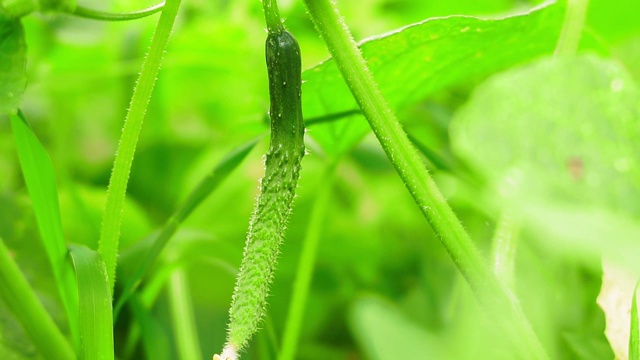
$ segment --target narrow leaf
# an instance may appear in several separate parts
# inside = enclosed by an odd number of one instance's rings
[[[114,360],[113,328],[111,295],[105,265],[100,256],[97,252],[86,247],[73,245],[70,249],[71,257],[75,268],[75,272],[78,285],[79,303],[79,322],[81,359]]]
[[[66,244],[64,239],[59,208],[58,195],[53,166],[48,154],[26,121],[23,114],[11,115],[11,125],[24,178],[32,204],[40,234],[50,262],[63,305],[66,311],[73,339],[78,339],[77,323],[78,319],[77,308],[78,301],[77,287],[71,262],[68,261]]]
[[[197,326],[194,313],[191,296],[191,292],[186,271],[182,269],[178,269],[171,274],[169,283],[167,289],[171,311],[171,318],[173,326],[175,339],[179,356],[182,359],[203,359],[198,340]]]
[[[0,238],[0,298],[8,307],[22,325],[42,356],[53,359],[74,359],[75,355],[71,347],[40,302],[24,276],[11,256],[3,241]]]
[[[212,172],[205,177],[187,197],[172,216],[171,216],[153,242],[143,261],[140,262],[133,276],[128,280],[122,294],[118,300],[115,309],[115,317],[116,319],[122,307],[138,286],[141,280],[149,268],[155,261],[168,242],[175,233],[182,222],[215,190],[244,159],[247,155],[255,146],[260,139],[254,139],[234,149],[216,165]]]

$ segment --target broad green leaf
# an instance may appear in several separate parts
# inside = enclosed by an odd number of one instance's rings
[[[360,46],[369,67],[387,99],[394,108],[401,108],[416,102],[446,87],[482,77],[553,51],[557,41],[563,18],[563,8],[557,5],[550,5],[523,15],[490,20],[459,16],[432,19],[403,28],[397,31],[364,41]],[[357,105],[334,63],[331,59],[303,73],[303,105],[305,118],[313,118],[358,109]],[[368,131],[368,126],[361,116],[352,116],[348,120],[316,125],[310,133],[327,152],[338,154],[348,150]]]
[[[71,246],[70,253],[75,269],[75,273],[78,286],[79,308],[80,354],[82,359],[114,359],[113,325],[111,295],[105,265],[98,253],[84,246]]]
[[[637,284],[632,297],[630,328],[629,353],[629,360],[640,360],[640,321],[638,309],[638,303],[639,299],[638,294],[638,286]]]
[[[150,266],[153,264],[168,242],[173,236],[181,224],[200,204],[204,200],[217,188],[244,159],[249,152],[255,147],[259,140],[255,139],[248,142],[234,149],[224,158],[219,162],[209,175],[204,178],[188,196],[166,223],[162,229],[154,239],[152,244],[143,260],[138,265],[133,276],[128,280],[122,293],[117,302],[115,309],[115,318],[117,318],[119,312],[126,301],[132,295]]]
[[[640,92],[629,75],[617,63],[590,56],[547,59],[497,75],[478,87],[469,102],[457,113],[451,126],[451,137],[454,150],[484,177],[498,196],[494,205],[511,207],[525,217],[524,221],[545,240],[565,240],[565,250],[577,253],[583,250],[591,253],[603,251],[630,266],[638,266],[630,250],[639,248],[640,227],[636,221],[640,213],[640,168],[637,162],[640,152],[637,140],[640,136]]]
[[[21,113],[18,115],[11,115],[11,125],[23,175],[33,207],[39,231],[52,267],[54,276],[68,319],[73,338],[78,339],[77,323],[78,319],[77,307],[78,303],[76,282],[72,265],[68,260],[66,244],[63,235],[58,202],[58,195],[53,166],[47,152],[29,126]]]
[[[22,25],[19,20],[10,20],[4,19],[0,14],[0,115],[5,115],[16,109],[19,105],[26,86],[26,44],[25,37]]]
[[[416,360],[421,359],[449,359],[453,353],[444,339],[428,332],[414,323],[397,309],[379,299],[371,297],[365,297],[358,300],[353,306],[350,318],[350,326],[360,346],[369,359],[375,360],[394,359]]]

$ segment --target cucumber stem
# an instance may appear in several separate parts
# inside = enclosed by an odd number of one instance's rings
[[[267,28],[269,33],[280,33],[285,30],[279,13],[277,1],[267,0],[263,0],[263,10],[265,17]]]

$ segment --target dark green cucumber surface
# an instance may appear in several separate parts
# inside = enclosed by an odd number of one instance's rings
[[[305,153],[304,140],[304,127],[301,104],[301,65],[299,44],[290,33],[285,31],[278,33],[269,33],[266,43],[266,59],[269,79],[271,132],[271,143],[265,159],[265,175],[261,182],[261,190],[251,219],[240,272],[238,276],[230,310],[230,321],[228,331],[227,345],[239,350],[243,348],[256,330],[265,312],[267,298],[280,247],[291,212],[300,170],[300,163]]]

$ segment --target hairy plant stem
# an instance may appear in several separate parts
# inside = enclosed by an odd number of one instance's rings
[[[129,109],[124,124],[108,188],[102,223],[98,250],[105,262],[112,295],[115,282],[115,273],[123,208],[129,176],[139,135],[148,104],[155,84],[164,52],[177,16],[181,0],[167,0],[160,17],[150,45],[149,51],[145,59],[133,93]]]
[[[432,179],[377,85],[364,60],[352,36],[334,4],[329,0],[305,0],[305,4],[316,27],[323,38],[346,82],[388,157],[422,212],[437,234],[456,265],[491,318],[495,320],[519,351],[521,357],[529,359],[547,359],[547,355],[525,316],[515,296],[495,276]]]

